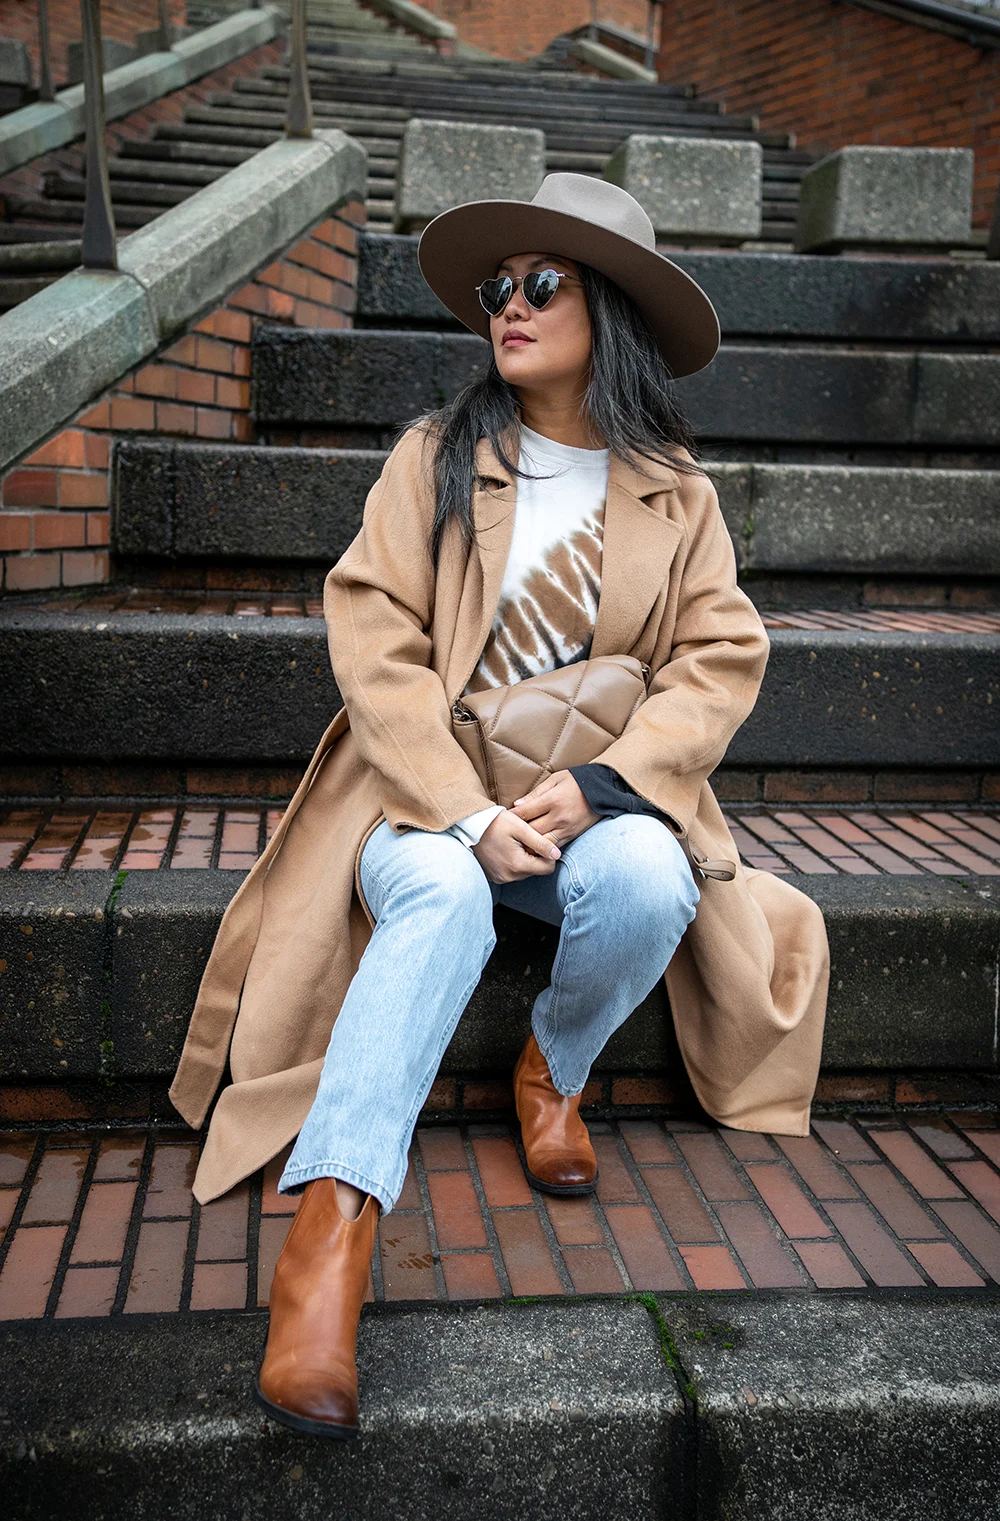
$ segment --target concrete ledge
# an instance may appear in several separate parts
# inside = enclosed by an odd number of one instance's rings
[[[795,239],[797,251],[834,254],[845,249],[890,246],[944,249],[969,242],[974,160],[972,149],[851,145],[829,154],[807,170],[801,182]]]
[[[0,318],[0,470],[17,459],[177,332],[340,204],[364,197],[366,157],[362,147],[340,131],[322,131],[309,140],[280,140],[119,244],[119,272],[74,271]]]
[[[471,200],[531,200],[545,176],[545,135],[539,130],[510,126],[435,120],[412,117],[404,127],[396,185],[395,224],[399,231],[419,231],[438,214]]]
[[[70,1513],[112,1521],[163,1521],[172,1516],[295,1515],[299,1521],[377,1521],[386,1516],[599,1521],[709,1521],[795,1521],[818,1516],[862,1521],[960,1515],[964,1521],[995,1521],[1000,1438],[1000,1304],[994,1290],[968,1292],[904,1291],[658,1295],[658,1320],[644,1304],[615,1299],[365,1312],[358,1339],[363,1432],[357,1444],[308,1441],[264,1419],[250,1398],[267,1331],[264,1313],[119,1317],[109,1321],[9,1323],[0,1330],[10,1416],[0,1441],[0,1474],[12,1513],[36,1521],[56,1521]]]
[[[459,35],[456,26],[410,0],[370,0],[373,9],[405,26],[410,31],[434,40],[454,40]]]
[[[658,236],[732,243],[759,236],[761,227],[762,149],[759,143],[679,136],[635,134],[627,138],[605,164],[604,178],[626,190],[641,203]]]
[[[600,43],[586,38],[576,38],[569,45],[568,52],[570,56],[585,64],[589,65],[608,77],[636,81],[649,84],[658,84],[658,77],[656,72],[619,52]]]
[[[174,44],[170,51],[147,55],[104,74],[105,109],[107,120],[117,120],[268,42],[278,35],[283,23],[278,7],[267,5],[257,9],[247,9]],[[82,84],[60,92],[53,103],[38,103],[9,114],[0,121],[0,176],[80,136],[84,129]]]

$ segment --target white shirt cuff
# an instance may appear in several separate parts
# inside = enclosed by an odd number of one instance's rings
[[[488,827],[497,815],[505,811],[502,805],[496,804],[483,809],[457,821],[444,831],[453,835],[470,849],[478,843]]]

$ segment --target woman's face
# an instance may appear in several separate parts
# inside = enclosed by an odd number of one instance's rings
[[[505,258],[496,271],[498,277],[505,274],[515,278],[547,267],[573,278],[560,281],[558,292],[541,311],[534,310],[524,298],[519,284],[502,313],[490,319],[490,334],[498,367],[503,378],[515,388],[532,391],[571,384],[581,395],[589,379],[592,335],[588,308],[575,262],[551,255],[528,253]]]

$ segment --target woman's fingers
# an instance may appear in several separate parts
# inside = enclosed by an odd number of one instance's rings
[[[554,842],[524,820],[515,815],[516,825],[513,831],[515,839],[531,854],[547,859],[559,859],[561,852]]]

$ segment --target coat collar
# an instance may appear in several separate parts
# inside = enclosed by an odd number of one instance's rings
[[[667,465],[648,460],[640,470],[611,455],[605,512],[601,591],[591,653],[595,656],[632,652],[667,577],[682,533],[676,523],[651,507],[648,500],[677,487],[678,474]],[[476,464],[480,482],[474,494],[473,508],[482,577],[479,626],[474,633],[476,659],[484,646],[496,612],[513,533],[518,478],[505,470],[487,440],[481,440],[477,450]]]

